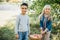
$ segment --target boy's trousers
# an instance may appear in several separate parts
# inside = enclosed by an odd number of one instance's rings
[[[28,40],[28,32],[27,31],[25,32],[18,32],[19,38],[18,40]]]

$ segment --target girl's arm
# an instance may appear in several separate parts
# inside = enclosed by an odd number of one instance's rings
[[[47,25],[47,29],[46,27],[45,32],[50,31],[51,31],[52,25],[52,21],[50,20]]]
[[[43,23],[41,19],[40,21],[40,28],[42,31],[43,27]]]

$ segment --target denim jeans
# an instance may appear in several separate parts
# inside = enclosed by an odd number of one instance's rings
[[[28,40],[28,32],[18,32],[19,38],[18,40]]]

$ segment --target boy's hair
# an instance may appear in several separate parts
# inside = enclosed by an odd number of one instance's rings
[[[28,4],[26,3],[22,3],[21,6],[23,6],[23,5],[28,7]]]

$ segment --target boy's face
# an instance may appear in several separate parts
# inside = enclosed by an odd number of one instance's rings
[[[23,6],[22,4],[21,9],[22,14],[26,14],[28,7],[24,5]]]

